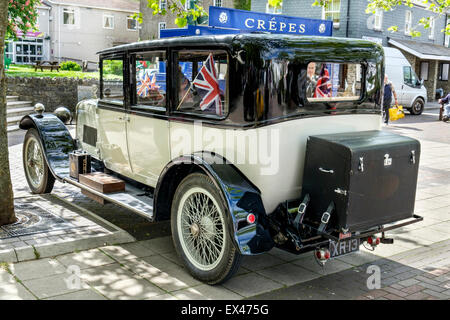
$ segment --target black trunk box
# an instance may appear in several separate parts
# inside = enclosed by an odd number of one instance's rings
[[[316,225],[320,224],[321,217],[331,202],[335,203],[335,210],[331,215],[327,230],[346,231],[363,231],[384,224],[413,217],[420,153],[420,142],[414,139],[382,131],[364,131],[359,132],[332,134],[312,136],[308,137],[302,191],[303,195],[309,193],[311,197],[305,219]]]

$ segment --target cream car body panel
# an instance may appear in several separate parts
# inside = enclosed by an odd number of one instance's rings
[[[165,120],[148,117],[132,114],[130,114],[127,126],[128,151],[132,170],[132,178],[151,187],[155,187],[158,181],[159,174],[170,160],[169,139],[169,122]]]
[[[225,129],[219,129],[195,124],[171,121],[170,126],[171,153],[172,159],[195,152],[203,151],[214,152],[220,155],[233,164],[253,183],[260,189],[263,202],[266,212],[271,213],[281,201],[297,198],[301,195],[301,190],[307,139],[309,135],[374,130],[381,130],[381,118],[377,115],[340,115],[333,117],[318,117],[286,121],[266,127],[245,130]]]

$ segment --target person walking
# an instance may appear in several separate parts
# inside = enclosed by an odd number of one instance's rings
[[[384,90],[383,107],[385,114],[385,119],[384,121],[386,125],[388,125],[389,119],[389,110],[392,100],[392,96],[394,96],[395,105],[398,105],[397,95],[394,88],[393,84],[389,80],[387,75],[385,75],[384,80]]]

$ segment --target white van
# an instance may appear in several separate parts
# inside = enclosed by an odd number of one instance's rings
[[[427,101],[427,92],[422,80],[419,79],[408,61],[401,52],[397,49],[389,47],[384,47],[385,59],[385,73],[393,84],[397,95],[399,104],[410,111],[411,114],[415,115],[419,115],[423,112],[425,104]]]

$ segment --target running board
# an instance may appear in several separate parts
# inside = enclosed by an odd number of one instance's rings
[[[140,189],[135,187],[128,183],[125,183],[125,191],[106,194],[97,191],[71,178],[63,178],[63,181],[68,183],[88,192],[105,200],[115,204],[132,211],[152,221],[153,221],[153,198],[146,195],[144,195],[144,191]]]

